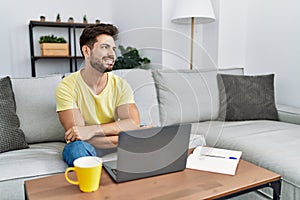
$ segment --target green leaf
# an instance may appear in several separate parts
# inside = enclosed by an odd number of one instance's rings
[[[120,51],[121,55],[122,56],[118,56],[115,63],[113,68],[114,70],[119,69],[127,69],[138,68],[142,64],[146,64],[151,62],[149,58],[146,57],[142,58],[140,56],[139,52],[136,48],[132,47],[129,46],[125,48],[124,46],[120,45],[118,47]]]
[[[49,35],[41,36],[39,40],[39,43],[67,43],[67,42],[63,37],[59,37],[59,38],[55,36],[52,34],[53,35]]]

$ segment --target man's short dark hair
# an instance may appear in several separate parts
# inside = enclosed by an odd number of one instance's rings
[[[82,51],[82,47],[85,45],[92,49],[94,44],[94,43],[98,42],[97,41],[96,37],[102,34],[104,34],[112,36],[114,40],[117,40],[118,32],[118,31],[117,27],[111,24],[105,24],[101,23],[101,24],[92,25],[88,25],[83,31],[80,37],[80,49],[83,56],[84,56],[83,52]]]

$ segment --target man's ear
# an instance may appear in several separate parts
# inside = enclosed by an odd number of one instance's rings
[[[82,48],[82,51],[84,55],[84,57],[88,57],[90,54],[90,48],[86,45],[85,44]]]

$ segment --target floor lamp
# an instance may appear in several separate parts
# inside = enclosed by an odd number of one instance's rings
[[[215,21],[215,17],[211,2],[210,0],[177,0],[174,11],[173,16],[171,20],[173,23],[184,24],[191,24],[191,35],[190,64],[190,68],[192,71],[193,67],[193,53],[194,31],[194,24],[201,24],[210,23],[214,21]]]

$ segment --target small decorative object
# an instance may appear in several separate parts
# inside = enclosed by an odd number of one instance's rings
[[[45,16],[40,16],[40,20],[41,22],[45,22],[46,18]]]
[[[98,24],[100,24],[101,21],[98,19],[96,19],[95,23]]]
[[[88,23],[87,16],[85,14],[83,17],[83,23]]]
[[[47,35],[45,36],[41,36],[39,40],[39,42],[41,46],[41,55],[44,56],[69,56],[69,46],[66,40],[62,37],[57,37],[53,35]]]
[[[137,49],[132,47],[127,47],[126,49],[121,45],[118,46],[118,47],[121,53],[121,56],[118,56],[115,63],[113,68],[114,70],[119,69],[128,69],[137,68],[141,68],[142,64],[147,64],[151,62],[147,57],[141,58]]]
[[[60,14],[58,13],[56,17],[56,22],[61,22]]]
[[[73,17],[69,17],[68,20],[69,23],[73,23],[74,21]]]

